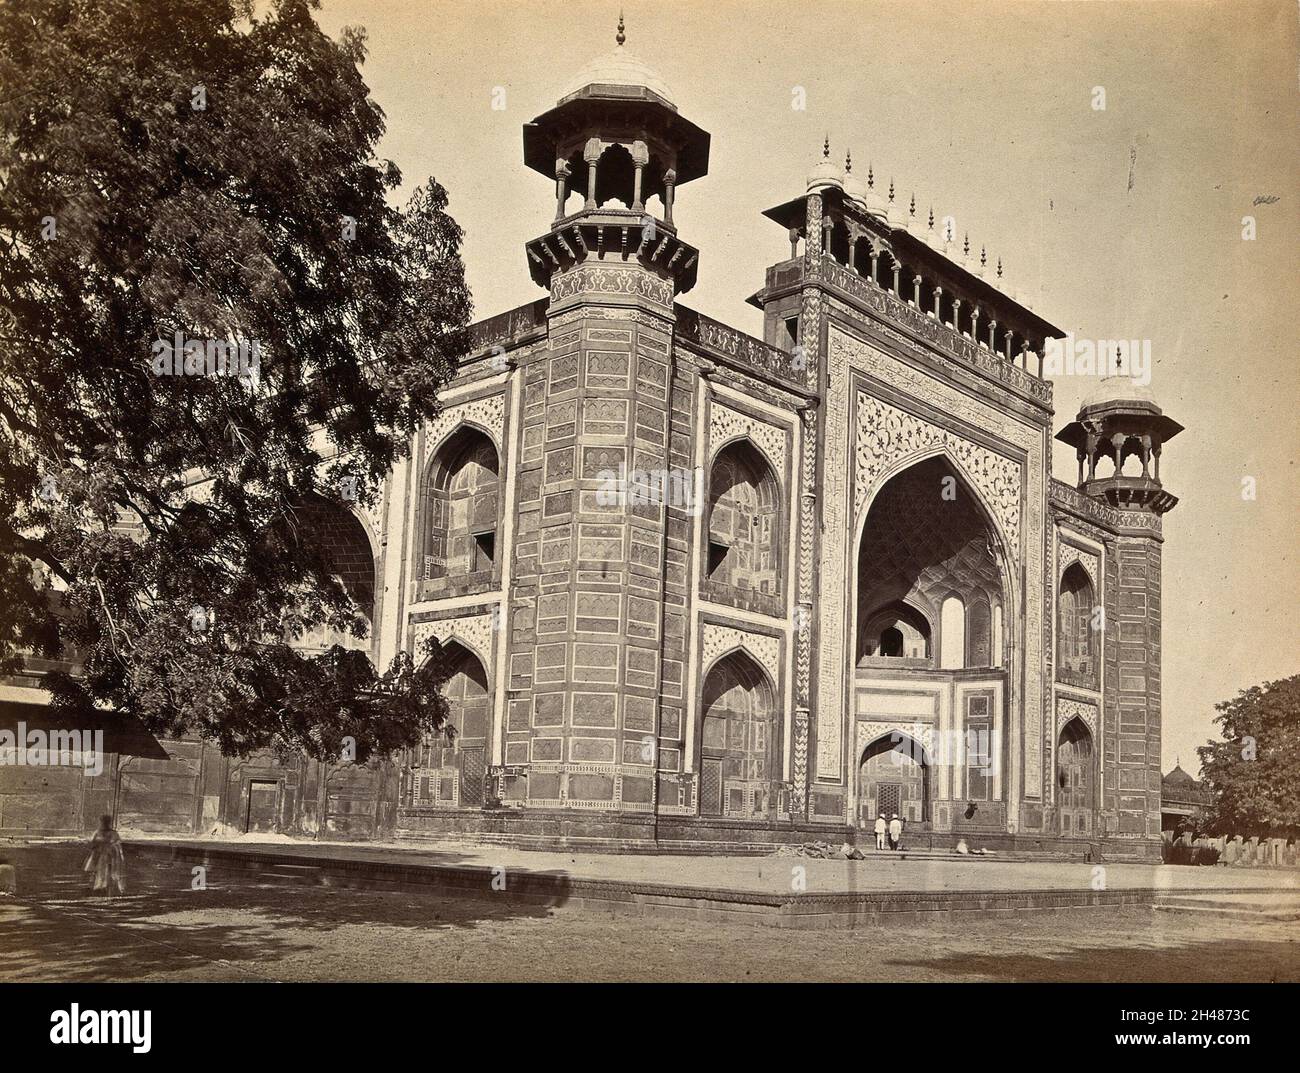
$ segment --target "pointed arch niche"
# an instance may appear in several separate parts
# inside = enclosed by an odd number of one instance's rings
[[[426,470],[421,506],[420,545],[419,559],[426,597],[489,589],[499,574],[499,531],[501,506],[501,479],[499,455],[489,435],[471,424],[462,424],[434,450]]]
[[[856,661],[859,666],[891,666],[949,670],[998,667],[1001,663],[1002,627],[1000,609],[1005,603],[1007,567],[999,534],[973,488],[942,452],[912,464],[885,482],[871,502],[859,541],[856,602]]]
[[[698,748],[700,777],[700,815],[758,819],[771,818],[777,814],[777,783],[780,777],[780,723],[774,681],[744,649],[734,650],[716,661],[707,672],[703,685]]]

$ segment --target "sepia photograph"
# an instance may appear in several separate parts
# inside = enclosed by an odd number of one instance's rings
[[[792,1005],[820,983],[822,1027],[879,1024],[881,1055],[917,1056],[893,1022],[948,1007],[929,1054],[959,1056],[1012,1006],[1037,1021],[1075,1010],[1075,1053],[1249,1050],[1288,1038],[1300,974],[1300,421],[1300,6],[1292,0],[824,0],[0,0],[0,988],[34,1057],[194,1056],[196,982],[241,1015],[201,1036],[215,1061],[333,1006],[417,1026],[434,1000],[459,1031],[495,1023],[479,984],[514,985],[520,1040],[571,1017],[568,984],[733,985],[709,995],[748,1008],[751,984]],[[587,1045],[621,1047],[630,989],[595,990],[576,1030]],[[344,1056],[318,1032],[270,1042],[262,1057]]]

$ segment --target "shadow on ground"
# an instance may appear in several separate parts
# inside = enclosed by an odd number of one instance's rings
[[[84,844],[4,845],[0,853],[19,869],[18,896],[0,899],[0,979],[41,980],[43,964],[59,965],[58,980],[128,980],[215,962],[226,965],[229,979],[267,978],[256,970],[241,972],[241,962],[257,962],[266,970],[282,957],[312,949],[311,944],[284,939],[279,930],[332,931],[346,925],[379,925],[417,929],[472,929],[484,923],[546,916],[568,899],[563,889],[543,905],[490,895],[449,897],[419,890],[385,891],[260,881],[256,872],[208,865],[205,890],[192,889],[194,862],[128,855],[127,894],[113,897],[92,894],[82,869],[88,850]],[[437,864],[458,864],[456,855],[439,852]]]

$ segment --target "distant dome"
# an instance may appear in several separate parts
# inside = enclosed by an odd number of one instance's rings
[[[591,85],[607,85],[641,87],[646,88],[676,108],[671,90],[661,76],[621,43],[609,53],[590,62],[572,78],[561,95],[561,101]]]

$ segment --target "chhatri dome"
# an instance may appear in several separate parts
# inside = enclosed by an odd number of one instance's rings
[[[823,147],[822,157],[811,170],[808,177],[806,190],[810,193],[833,186],[843,188],[845,180],[844,175],[841,170],[830,158],[829,136],[827,135]]]
[[[1094,390],[1085,397],[1079,409],[1086,410],[1104,406],[1130,404],[1159,408],[1150,389],[1137,383],[1131,375],[1118,373],[1101,378]]]
[[[592,87],[631,87],[648,89],[664,103],[676,110],[672,92],[659,74],[627,48],[623,18],[620,14],[615,49],[587,64],[569,81],[560,98],[560,104]]]

